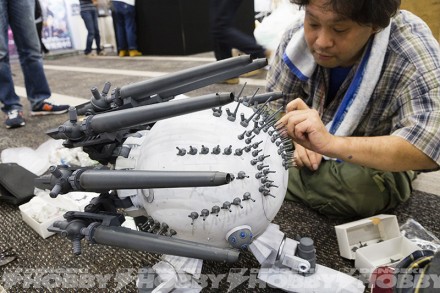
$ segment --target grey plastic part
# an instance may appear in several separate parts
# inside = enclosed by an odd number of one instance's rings
[[[283,97],[284,96],[283,92],[276,91],[278,92],[270,92],[257,95],[250,97],[243,97],[244,101],[243,103],[247,105],[251,100],[253,104],[254,103],[256,102],[259,104],[265,103],[270,97],[272,102]],[[249,105],[249,106],[253,106],[251,105]]]
[[[259,69],[267,65],[267,59],[263,58],[255,59],[250,63],[245,65],[234,68],[228,68],[227,71],[220,72],[211,75],[203,74],[195,80],[193,80],[187,84],[181,84],[174,87],[170,86],[157,94],[163,98],[171,97],[181,93],[188,92],[195,89],[218,82],[226,80],[240,75],[245,73]]]
[[[190,83],[201,83],[201,87],[205,86],[200,81],[209,76],[218,74],[218,73],[245,66],[252,63],[250,56],[246,55],[235,58],[227,59],[217,62],[196,67],[183,70],[164,76],[152,78],[147,80],[122,86],[120,91],[122,98],[130,97],[135,100],[139,100],[143,98],[158,94],[163,97],[167,96],[163,92],[171,88],[175,90],[183,85]],[[183,91],[177,93],[187,92],[184,89]],[[195,85],[194,89],[199,87]],[[230,76],[229,78],[236,77],[234,76]]]
[[[114,189],[136,189],[159,188],[194,187],[209,186],[217,186],[227,184],[233,179],[232,174],[214,171],[157,171],[135,170],[86,170],[78,175],[74,182],[74,190],[95,191],[95,192],[106,191]]]
[[[248,246],[252,241],[253,236],[252,231],[246,228],[243,228],[231,233],[228,238],[228,242],[232,247],[240,249],[247,249]]]
[[[218,213],[220,212],[220,207],[216,205],[212,207],[211,214],[216,214],[218,217]]]
[[[313,273],[316,266],[316,255],[315,251],[314,242],[311,238],[307,237],[302,237],[299,242],[299,244],[297,248],[297,256],[308,261],[310,264],[311,269],[310,273]]]
[[[133,108],[122,111],[116,111],[98,114],[90,117],[89,125],[87,125],[93,133],[113,132],[117,130],[150,123],[169,118],[182,115],[223,105],[230,103],[234,101],[234,93],[217,93],[179,100],[170,101],[166,103],[161,103]]]
[[[143,232],[130,229],[123,227],[109,227],[101,225],[90,231],[91,235],[89,236],[95,243],[140,251],[146,251],[152,253],[167,254],[200,259],[217,261],[236,262],[240,254],[237,250],[218,248],[199,243],[153,234]]]

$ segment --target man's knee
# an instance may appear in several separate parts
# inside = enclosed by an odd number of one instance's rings
[[[367,217],[392,209],[409,198],[411,192],[410,183],[411,180],[406,176],[404,172],[400,173],[384,172],[355,165],[346,163],[328,162],[323,162],[319,171],[313,172],[306,170],[301,170],[291,169],[290,174],[288,192],[285,199],[291,199],[302,202],[321,213],[331,217],[338,217],[342,218],[355,217]]]

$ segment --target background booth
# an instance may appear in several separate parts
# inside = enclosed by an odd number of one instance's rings
[[[136,1],[138,48],[144,55],[185,55],[198,53],[212,51],[212,46],[209,23],[209,0],[149,0],[149,1]],[[238,12],[236,19],[236,27],[249,34],[253,34],[254,26],[254,1],[248,0],[244,0]]]

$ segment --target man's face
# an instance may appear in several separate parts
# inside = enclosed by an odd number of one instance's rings
[[[370,37],[376,31],[370,26],[362,26],[352,20],[345,18],[331,10],[331,7],[325,5],[328,0],[313,0],[306,6],[305,21],[304,25],[306,42],[313,55],[316,62],[320,65],[328,68],[352,66],[361,56],[364,48]]]

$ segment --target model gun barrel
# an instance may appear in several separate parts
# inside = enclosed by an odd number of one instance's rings
[[[239,256],[239,251],[235,250],[215,247],[199,243],[163,236],[137,231],[122,227],[106,226],[101,225],[94,229],[91,239],[96,243],[140,251],[145,251],[154,253],[167,254],[207,260],[233,262],[237,261]]]
[[[221,81],[223,77],[215,77],[223,73],[228,78],[235,77],[252,69],[245,66],[252,64],[252,60],[249,55],[244,55],[238,57],[226,59],[209,64],[183,70],[177,72],[135,83],[126,85],[121,87],[120,92],[121,98],[130,98],[137,100],[157,94],[157,95],[167,97],[171,95],[179,94],[191,90],[205,86],[212,82]],[[263,63],[267,64],[267,61],[264,59],[258,62],[259,67],[264,67]],[[207,82],[206,81],[209,76],[213,78]],[[176,91],[171,93],[169,89],[173,89]],[[166,91],[169,94],[162,94]],[[186,88],[182,90],[175,90],[181,88],[179,89]]]
[[[35,179],[36,186],[42,189],[51,189],[50,196],[53,197],[73,191],[83,191],[106,192],[110,190],[126,189],[174,188],[183,187],[193,187],[216,186],[227,184],[231,182],[234,178],[233,174],[215,171],[158,171],[136,170],[110,170],[78,169],[74,171],[64,166],[51,166],[48,170],[52,173]]]
[[[262,104],[266,102],[267,100],[274,101],[283,97],[284,96],[283,92],[278,91],[276,92],[270,92],[262,94],[256,95],[253,97],[243,97],[243,104],[246,105],[251,106],[255,103],[258,104]]]
[[[239,254],[238,250],[224,248],[220,248],[177,238],[138,231],[119,226],[126,219],[121,219],[121,215],[115,216],[109,215],[69,211],[63,216],[67,219],[72,216],[71,220],[63,221],[56,221],[48,230],[65,236],[73,242],[74,253],[77,255],[81,254],[81,239],[85,237],[89,241],[94,244],[100,244],[123,248],[162,254],[167,254],[186,257],[208,260],[234,262],[238,260]],[[97,220],[87,225],[93,219]]]
[[[216,93],[202,96],[171,101],[166,103],[161,103],[117,111],[111,112],[103,113],[89,117],[90,121],[88,122],[92,132],[97,134],[99,133],[110,132],[139,125],[152,123],[162,119],[169,118],[194,112],[220,106],[230,103],[234,100],[234,94],[230,93]]]
[[[157,171],[135,170],[87,170],[74,177],[74,180],[68,180],[76,187],[73,189],[87,191],[102,192],[110,190],[123,189],[138,189],[161,188],[196,187],[209,186],[217,186],[227,184],[232,181],[233,177],[231,174],[222,172],[214,171]]]
[[[176,95],[207,86],[216,82],[220,82],[263,67],[267,65],[267,59],[263,58],[253,60],[249,55],[244,55],[235,57],[192,68],[134,83],[123,86],[114,90],[111,97],[107,96],[109,89],[108,83],[105,87],[101,96],[95,87],[92,91],[91,101],[76,107],[78,115],[91,114],[99,112],[103,112],[117,108],[129,108],[162,102],[172,99]]]

